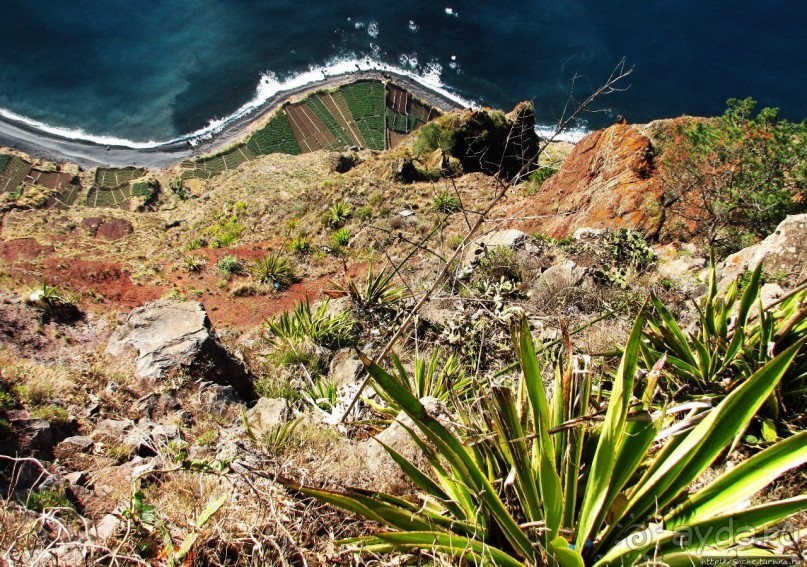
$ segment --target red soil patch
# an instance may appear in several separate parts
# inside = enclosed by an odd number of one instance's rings
[[[39,242],[32,238],[23,238],[0,242],[0,257],[6,263],[10,264],[22,260],[33,260],[44,254],[49,254],[54,251],[54,247],[49,245],[42,246]]]
[[[81,225],[91,236],[111,241],[118,240],[134,232],[133,225],[128,221],[121,219],[111,219],[107,220],[100,217],[89,217],[82,220]]]
[[[90,261],[73,258],[66,259],[54,258],[49,258],[44,261],[41,269],[42,275],[49,283],[58,285],[84,293],[91,292],[98,300],[112,302],[124,308],[133,308],[163,296],[167,293],[167,289],[161,286],[145,285],[138,285],[132,282],[130,277],[118,263],[99,261]]]
[[[199,300],[204,304],[213,325],[217,328],[228,326],[247,329],[258,326],[271,317],[287,310],[293,309],[296,302],[304,301],[307,296],[312,302],[321,299],[323,289],[328,288],[328,277],[316,280],[301,282],[293,285],[288,289],[276,295],[259,295],[248,297],[233,297],[225,291],[220,294],[204,294]]]
[[[118,240],[133,233],[134,231],[132,224],[126,220],[118,219],[112,219],[101,224],[97,231],[96,236],[98,238],[102,238],[111,241]]]
[[[272,249],[276,250],[280,248],[280,240],[255,243],[227,249],[200,249],[189,253],[206,259],[206,266],[199,274],[189,274],[181,271],[175,272],[169,276],[178,290],[190,299],[194,299],[194,290],[202,291],[197,299],[204,304],[210,318],[215,327],[231,326],[244,329],[257,326],[274,315],[293,308],[295,303],[309,297],[312,302],[321,298],[323,289],[329,287],[328,280],[337,279],[337,274],[328,274],[316,279],[302,281],[277,294],[234,297],[228,289],[218,289],[218,283],[222,278],[216,267],[216,263],[225,256],[234,256],[246,264],[264,256]],[[241,282],[246,283],[253,281],[247,274],[232,277],[229,287],[233,288]]]

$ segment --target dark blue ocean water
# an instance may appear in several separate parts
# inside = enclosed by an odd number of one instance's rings
[[[256,97],[258,84],[265,75],[263,94],[313,66],[370,58],[430,76],[468,100],[507,108],[522,99],[535,99],[542,122],[556,120],[569,92],[571,77],[578,75],[576,94],[584,96],[589,84],[599,83],[623,56],[635,67],[630,89],[601,102],[612,112],[587,116],[589,128],[611,122],[617,112],[636,122],[682,114],[712,115],[722,112],[726,98],[752,96],[765,105],[780,107],[786,116],[799,120],[807,116],[807,2],[794,0],[733,1],[723,0],[522,0],[427,2],[244,0],[68,0],[53,2],[4,0],[0,6],[0,108],[50,125],[138,141],[165,140],[202,129],[213,119],[225,118]]]

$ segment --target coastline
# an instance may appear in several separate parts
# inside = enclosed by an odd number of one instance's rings
[[[407,89],[418,98],[443,111],[464,108],[461,104],[407,76],[386,70],[358,70],[336,75],[327,75],[323,79],[277,92],[258,107],[234,119],[223,126],[221,130],[208,135],[210,139],[202,139],[193,147],[188,140],[177,140],[147,148],[135,148],[114,145],[108,146],[90,141],[70,138],[43,131],[23,122],[0,115],[0,145],[22,151],[32,156],[54,162],[71,162],[86,168],[105,166],[117,167],[136,166],[151,169],[166,169],[192,157],[214,153],[243,139],[260,126],[271,113],[284,103],[298,99],[318,90],[337,87],[343,84],[362,79],[390,80]]]

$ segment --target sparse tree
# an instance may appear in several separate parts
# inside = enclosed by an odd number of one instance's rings
[[[785,216],[804,209],[802,193],[805,179],[807,150],[805,123],[795,124],[781,118],[777,109],[764,108],[754,117],[755,101],[748,98],[743,100],[729,99],[724,115],[716,119],[696,122],[680,127],[665,151],[661,176],[664,187],[664,209],[688,222],[688,232],[701,236],[723,254],[730,253],[752,241],[770,233]]]

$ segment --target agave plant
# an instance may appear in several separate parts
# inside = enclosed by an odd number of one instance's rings
[[[336,228],[343,226],[352,215],[353,209],[349,203],[339,201],[334,203],[329,209],[326,216],[327,222],[331,227]]]
[[[671,371],[665,373],[673,392],[706,394],[719,399],[748,379],[761,365],[772,359],[774,355],[803,340],[807,333],[807,289],[798,289],[773,306],[761,306],[762,268],[760,263],[748,278],[740,276],[721,293],[718,290],[714,266],[710,270],[708,290],[700,308],[696,331],[690,334],[681,329],[674,317],[658,298],[653,299],[656,314],[647,316],[648,325],[643,353],[649,367],[665,355]],[[789,368],[766,407],[775,419],[804,409],[807,396],[807,357],[802,353]],[[741,283],[747,283],[740,296]]]
[[[355,322],[347,311],[335,315],[327,313],[328,307],[328,301],[321,302],[312,308],[308,298],[302,302],[298,302],[292,311],[287,311],[265,323],[265,327],[271,332],[270,343],[277,345],[285,345],[294,348],[299,341],[309,340],[317,345],[333,348],[348,346],[355,342],[356,335]]]
[[[287,288],[294,280],[295,276],[293,268],[290,262],[279,253],[273,252],[262,258],[258,259],[253,262],[251,267],[251,271],[258,283],[265,284],[270,284],[279,290]]]
[[[474,383],[471,377],[466,376],[459,359],[456,355],[452,354],[440,365],[440,350],[435,348],[430,358],[415,357],[412,374],[408,373],[397,356],[393,358],[398,380],[416,397],[420,399],[427,397],[435,398],[442,402],[447,402],[466,398],[471,393]],[[393,398],[383,391],[378,393],[386,405],[374,404],[370,399],[366,400],[380,412],[394,417],[402,409]]]
[[[346,228],[341,228],[333,233],[331,237],[331,241],[336,248],[342,248],[348,246],[352,237],[350,230]]]
[[[388,272],[384,267],[378,274],[374,270],[370,263],[365,282],[362,288],[353,277],[345,272],[345,284],[330,281],[332,288],[324,292],[332,298],[350,297],[352,301],[363,309],[370,310],[389,307],[405,297],[405,288],[393,284],[394,271]]]
[[[295,486],[298,490],[385,525],[385,531],[345,541],[371,552],[424,550],[475,564],[514,566],[556,564],[560,566],[654,564],[683,565],[700,564],[709,557],[742,557],[777,554],[766,547],[770,527],[807,507],[807,495],[759,505],[743,503],[784,472],[807,462],[807,431],[776,443],[697,490],[688,491],[748,423],[785,374],[801,348],[801,341],[785,350],[732,390],[717,406],[709,410],[693,409],[686,419],[671,428],[673,410],[651,413],[647,389],[652,389],[653,377],[638,397],[634,396],[644,317],[639,314],[613,380],[606,414],[588,411],[592,385],[588,373],[575,373],[571,363],[555,372],[555,395],[547,397],[529,327],[523,319],[514,331],[514,347],[522,373],[515,392],[496,385],[479,394],[487,401],[475,426],[451,428],[431,417],[407,386],[370,360],[362,359],[378,387],[399,404],[416,425],[409,433],[428,459],[431,471],[422,470],[388,446],[387,451],[422,492],[421,502],[361,489],[334,491]],[[663,360],[652,371],[660,373]]]

